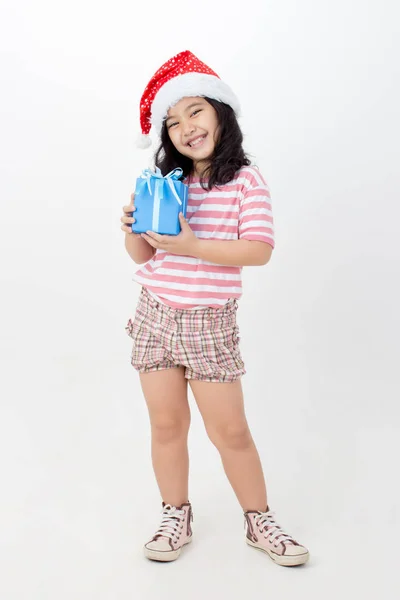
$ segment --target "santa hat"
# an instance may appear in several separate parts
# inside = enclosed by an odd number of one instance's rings
[[[142,133],[138,138],[137,146],[141,148],[148,148],[151,144],[149,133],[153,125],[158,135],[161,134],[163,122],[167,115],[168,109],[173,106],[183,97],[206,96],[229,105],[239,117],[240,106],[237,98],[229,86],[221,80],[219,76],[210,68],[189,51],[183,51],[170,59],[157,70],[146,87],[140,102],[140,120]]]

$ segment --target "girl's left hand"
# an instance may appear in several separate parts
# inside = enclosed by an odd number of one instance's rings
[[[179,219],[181,227],[181,232],[177,235],[163,235],[150,231],[141,234],[144,239],[154,248],[163,250],[170,253],[180,255],[194,256],[195,248],[199,240],[195,235],[181,212],[179,214]]]

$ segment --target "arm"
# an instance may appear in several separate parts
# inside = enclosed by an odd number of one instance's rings
[[[151,246],[141,237],[131,233],[125,233],[125,247],[129,255],[135,263],[140,264],[146,263],[148,261],[153,257],[157,250]]]
[[[211,240],[197,239],[193,249],[193,256],[202,260],[222,265],[231,266],[258,266],[265,265],[270,260],[273,249],[271,245],[265,242],[242,239],[236,240]]]
[[[173,254],[192,256],[208,262],[229,266],[258,266],[266,264],[270,260],[274,244],[274,233],[269,188],[258,172],[256,181],[253,169],[246,174],[251,184],[240,204],[237,240],[212,240],[196,237],[182,213],[178,214],[182,231],[176,236],[162,235],[149,231],[141,235],[153,248],[164,250]]]
[[[190,256],[206,261],[226,266],[255,266],[267,264],[271,256],[273,248],[271,244],[263,241],[242,239],[234,240],[209,240],[196,237],[181,212],[179,216],[182,230],[177,236],[161,235],[150,231],[141,235],[148,245],[154,249],[159,249],[174,254]]]

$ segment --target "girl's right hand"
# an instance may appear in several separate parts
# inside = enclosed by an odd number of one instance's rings
[[[120,220],[123,224],[120,228],[126,233],[131,234],[135,237],[141,237],[141,235],[137,233],[132,232],[131,225],[133,223],[135,223],[135,218],[133,217],[133,213],[136,209],[133,203],[134,197],[134,192],[131,195],[131,201],[129,205],[123,207],[123,215]]]

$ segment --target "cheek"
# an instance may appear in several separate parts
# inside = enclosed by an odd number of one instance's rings
[[[171,141],[176,148],[179,144],[180,146],[180,137],[178,131],[174,130],[168,133]]]
[[[214,140],[217,139],[219,132],[219,125],[218,121],[214,120],[213,120],[211,124],[210,128],[213,132],[213,136]]]

